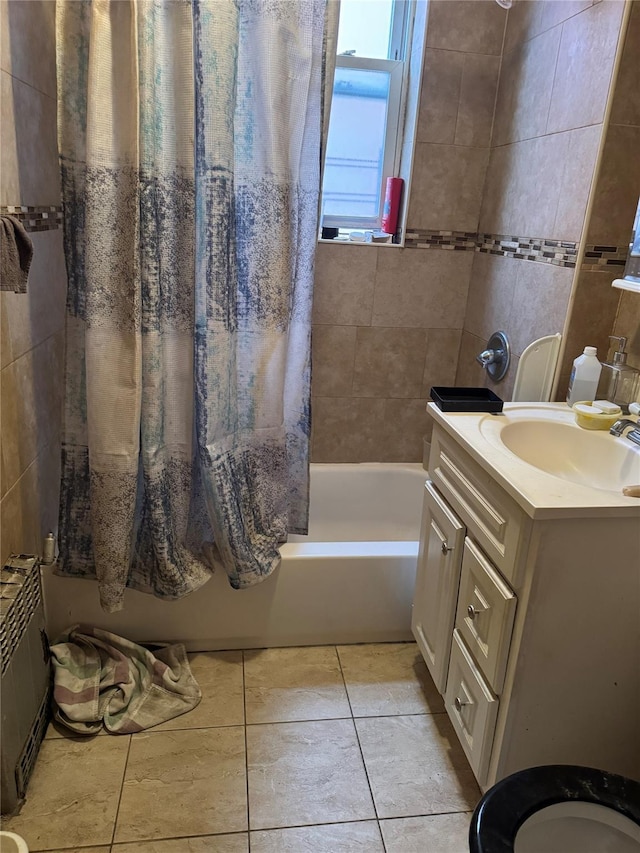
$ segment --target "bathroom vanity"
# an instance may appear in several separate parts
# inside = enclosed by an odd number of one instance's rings
[[[530,766],[554,763],[587,765],[640,779],[640,499],[622,496],[620,485],[640,483],[640,447],[605,433],[586,435],[565,404],[506,404],[503,414],[444,413],[431,403],[428,408],[435,421],[426,487],[411,628],[480,785],[486,789],[508,774]]]

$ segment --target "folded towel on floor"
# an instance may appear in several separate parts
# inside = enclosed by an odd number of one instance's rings
[[[0,290],[6,290],[24,294],[27,289],[28,274],[33,254],[32,242],[22,223],[14,216],[2,215],[0,219]]]
[[[201,700],[201,691],[190,670],[185,648],[182,644],[154,647],[153,654],[149,649],[101,629],[84,626],[75,626],[64,633],[57,643],[51,646],[54,675],[53,702],[54,718],[66,727],[80,734],[97,734],[103,726],[111,733],[131,734],[170,720],[194,708]]]

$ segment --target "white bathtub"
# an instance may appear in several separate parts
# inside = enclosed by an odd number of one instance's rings
[[[56,577],[46,568],[43,577],[48,629],[52,638],[69,625],[80,622],[96,625],[136,641],[182,641],[192,650],[267,647],[293,645],[396,641],[410,639],[411,602],[415,578],[423,492],[426,473],[420,464],[363,463],[311,465],[310,535],[293,537],[281,548],[282,564],[267,580],[249,590],[231,590],[225,576],[219,571],[201,590],[179,601],[166,602],[128,589],[123,612],[107,615],[99,608],[95,583],[84,580]]]

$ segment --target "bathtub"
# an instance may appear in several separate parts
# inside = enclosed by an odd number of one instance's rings
[[[364,463],[360,464],[311,464],[310,521],[309,536],[292,535],[281,549],[282,561],[278,569],[260,585],[239,592],[231,589],[223,572],[217,572],[202,589],[179,601],[167,602],[128,589],[123,612],[106,615],[99,607],[95,584],[86,580],[55,577],[47,567],[43,571],[44,596],[48,630],[52,639],[69,625],[81,622],[96,625],[136,641],[183,641],[190,651],[203,650],[410,640],[411,603],[415,581],[422,502],[426,473],[421,464]]]

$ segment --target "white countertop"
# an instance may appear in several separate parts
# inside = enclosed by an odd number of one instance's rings
[[[499,437],[504,425],[537,413],[543,406],[545,419],[575,426],[579,432],[574,415],[565,403],[505,403],[503,413],[496,415],[485,413],[444,413],[433,403],[428,403],[427,410],[434,421],[459,443],[483,469],[493,477],[530,517],[535,518],[636,516],[640,520],[640,498],[626,497],[619,491],[582,485],[549,473],[526,462],[506,448]],[[632,448],[632,468],[629,482],[624,485],[640,484],[640,448],[625,438],[598,432],[602,441],[622,442]]]

